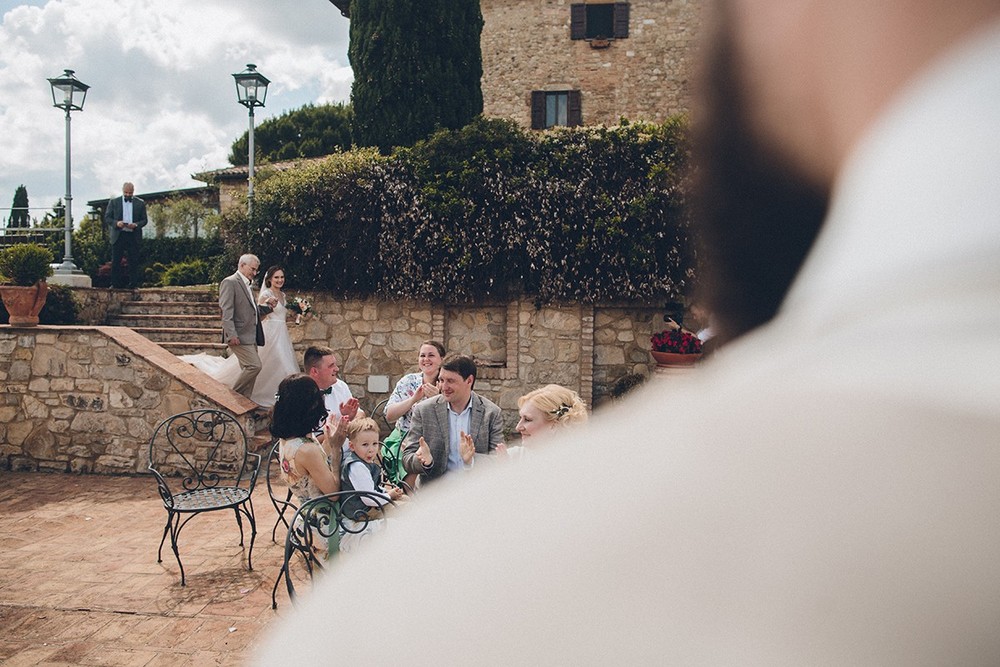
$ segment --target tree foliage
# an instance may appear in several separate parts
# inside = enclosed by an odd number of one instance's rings
[[[26,188],[23,184],[17,187],[13,198],[11,215],[8,220],[8,228],[25,228],[29,227],[29,200]]]
[[[355,0],[351,4],[349,57],[355,77],[352,86],[356,144],[363,146],[377,146],[386,154],[393,146],[409,146],[440,128],[460,129],[483,111],[483,101],[481,88],[482,66],[480,39],[483,23],[479,0]]]
[[[195,200],[188,197],[179,197],[148,205],[148,216],[154,227],[156,238],[162,238],[169,236],[180,236],[194,238],[209,238],[217,234],[218,222],[218,214],[212,209]]]
[[[628,124],[612,128],[567,128],[532,134],[510,121],[480,118],[460,130],[443,130],[409,148],[386,157],[371,149],[353,151],[269,176],[258,183],[252,222],[240,207],[229,212],[222,231],[234,253],[257,252],[264,266],[281,264],[297,287],[320,289],[344,296],[429,299],[455,302],[526,295],[541,302],[559,300],[584,301],[680,297],[693,276],[693,252],[689,240],[682,185],[686,154],[683,122]]]
[[[327,155],[336,151],[350,149],[353,142],[352,134],[353,114],[350,106],[343,104],[308,105],[264,121],[255,128],[255,162],[271,162]],[[247,165],[249,136],[248,130],[232,144],[229,161],[234,166]]]

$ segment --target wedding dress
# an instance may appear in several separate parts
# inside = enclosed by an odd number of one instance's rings
[[[264,407],[272,407],[275,402],[275,393],[280,382],[289,375],[300,371],[286,322],[287,311],[283,295],[271,313],[262,320],[265,340],[265,345],[257,348],[262,364],[262,368],[256,379],[250,399]],[[181,360],[191,364],[223,384],[230,387],[234,385],[241,371],[238,360],[234,354],[224,358],[220,356],[201,353],[202,354],[178,356]],[[261,290],[258,302],[262,302],[269,298],[279,296],[268,288]]]

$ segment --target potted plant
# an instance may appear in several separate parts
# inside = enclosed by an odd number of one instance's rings
[[[665,330],[655,334],[650,338],[652,347],[651,352],[659,367],[691,366],[702,356],[702,343],[695,334],[673,323],[675,328]]]
[[[0,296],[9,314],[9,322],[11,326],[36,326],[39,321],[38,315],[44,305],[49,290],[45,279],[53,273],[51,265],[54,259],[52,253],[46,248],[36,243],[22,243],[0,250]]]

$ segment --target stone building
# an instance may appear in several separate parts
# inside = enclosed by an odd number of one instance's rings
[[[481,44],[484,71],[482,81],[485,115],[508,117],[536,129],[557,125],[617,125],[621,119],[659,121],[687,110],[691,56],[699,23],[700,2],[696,0],[635,0],[631,2],[569,2],[565,0],[481,0],[484,23]]]

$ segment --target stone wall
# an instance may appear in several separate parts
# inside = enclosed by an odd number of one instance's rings
[[[368,410],[387,397],[402,375],[415,371],[419,343],[430,338],[444,343],[450,352],[473,354],[479,363],[476,390],[503,408],[508,433],[513,436],[519,396],[546,383],[558,383],[576,390],[590,407],[600,407],[615,381],[628,374],[651,375],[654,366],[648,351],[650,334],[662,328],[662,308],[650,305],[600,304],[551,304],[537,309],[530,299],[462,306],[413,301],[339,300],[324,294],[292,292],[311,298],[315,314],[299,325],[290,322],[291,337],[299,358],[309,345],[329,345],[339,354],[342,378]],[[0,325],[0,468],[129,473],[145,471],[147,442],[156,424],[169,415],[201,407],[219,407],[243,420],[249,432],[258,425],[250,417],[255,405],[131,330],[117,326],[12,328]],[[112,307],[118,297],[131,298],[129,291],[75,289],[91,313]],[[368,384],[381,376],[389,391]]]
[[[131,474],[147,470],[147,444],[157,423],[167,416],[199,407],[221,408],[231,414],[252,434],[254,425],[250,415],[255,405],[201,374],[166,351],[128,329],[117,327],[75,327],[51,326],[24,328],[0,327],[0,469]]]
[[[654,365],[648,351],[651,332],[662,329],[662,307],[649,305],[596,304],[551,304],[537,309],[531,300],[461,306],[412,301],[338,300],[322,294],[308,294],[316,313],[299,326],[290,324],[291,336],[299,357],[309,345],[330,345],[340,356],[341,376],[365,407],[372,407],[388,396],[402,375],[416,370],[416,356],[421,342],[428,339],[442,341],[449,353],[473,354],[479,366],[476,389],[504,409],[506,422],[511,432],[517,420],[517,398],[546,383],[558,383],[578,391],[588,405],[598,406],[607,399],[612,384],[622,376],[635,373],[649,376]],[[369,391],[369,376],[388,376],[389,392]]]
[[[570,39],[570,0],[481,0],[484,23],[481,42],[484,70],[482,81],[485,114],[510,118],[530,128],[530,95],[533,90],[581,90],[583,124],[588,125],[617,125],[621,117],[659,122],[688,109],[690,69],[695,40],[700,24],[700,0],[637,0],[630,2],[629,37],[611,41],[606,48],[592,48],[592,42]]]

